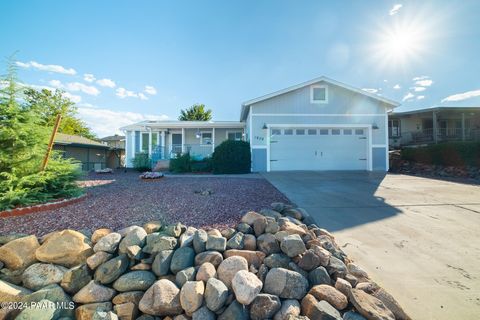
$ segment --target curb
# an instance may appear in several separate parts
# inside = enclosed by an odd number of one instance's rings
[[[16,208],[3,211],[0,211],[0,218],[5,217],[21,216],[24,215],[39,212],[60,208],[72,204],[82,201],[89,195],[86,193],[78,197],[60,200],[59,201],[49,202],[32,206]]]

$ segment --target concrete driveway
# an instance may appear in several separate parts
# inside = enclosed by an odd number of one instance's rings
[[[348,255],[366,269],[374,280],[389,291],[401,304],[413,319],[479,319],[480,315],[480,186],[402,175],[358,172],[271,172],[263,175],[293,202],[313,215],[320,226],[334,232],[338,243]]]

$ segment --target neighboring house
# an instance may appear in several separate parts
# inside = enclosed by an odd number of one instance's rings
[[[194,157],[199,159],[211,156],[215,147],[227,139],[232,140],[243,140],[245,123],[241,122],[225,121],[160,121],[148,120],[120,128],[125,132],[126,139],[126,161],[127,167],[133,167],[132,160],[136,154],[141,152],[148,153],[155,164],[158,160],[168,160],[180,154],[188,152]]]
[[[480,141],[480,107],[452,107],[440,106],[398,113],[394,112],[389,115],[389,125],[388,123],[390,145],[394,147],[414,145],[428,144],[449,141]]]
[[[110,151],[107,156],[106,164],[108,168],[117,168],[125,166],[125,136],[114,134],[116,135],[104,137],[99,140],[110,147]]]
[[[132,167],[131,159],[139,152],[148,152],[154,161],[169,158],[179,153],[190,152],[193,156],[202,157],[212,155],[215,146],[227,139],[245,140],[250,142],[252,154],[252,172],[291,170],[388,170],[388,144],[387,113],[400,104],[393,101],[347,85],[325,77],[322,77],[242,103],[240,122],[145,121],[121,128],[126,133],[127,166]]]
[[[81,162],[82,171],[86,171],[102,169],[106,167],[106,160],[108,156],[110,147],[105,144],[84,137],[73,135],[69,135],[61,133],[57,133],[56,135],[53,149],[62,152],[65,158],[73,158]]]
[[[388,171],[388,146],[387,113],[400,104],[393,101],[347,85],[325,77],[321,77],[242,103],[241,121],[246,123],[246,134],[252,150],[252,171],[307,170],[373,170]]]

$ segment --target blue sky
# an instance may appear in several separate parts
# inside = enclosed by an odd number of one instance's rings
[[[437,105],[480,106],[480,1],[180,1],[0,1],[0,55],[4,58],[16,52],[20,81],[30,85],[64,89],[78,105],[80,116],[101,136],[113,133],[121,126],[148,118],[177,119],[180,109],[198,102],[213,108],[214,120],[238,120],[241,102],[323,75],[353,86],[366,89],[402,103],[398,111]]]

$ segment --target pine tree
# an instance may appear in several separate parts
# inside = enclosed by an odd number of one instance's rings
[[[205,110],[205,105],[203,104],[194,104],[189,108],[181,111],[179,118],[180,121],[208,121],[212,119],[212,113],[211,109]]]

